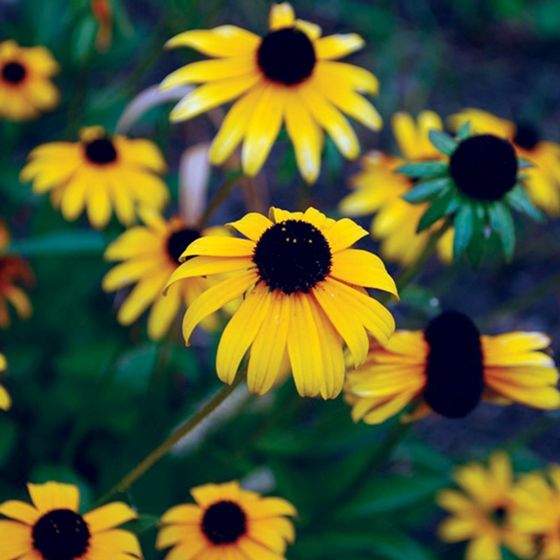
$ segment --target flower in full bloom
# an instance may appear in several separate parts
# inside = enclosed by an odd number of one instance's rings
[[[97,228],[103,228],[110,221],[113,210],[121,224],[131,225],[136,218],[139,205],[161,210],[169,200],[168,188],[158,174],[165,172],[166,166],[160,151],[153,142],[143,139],[131,139],[121,135],[110,136],[101,126],[82,128],[79,142],[53,142],[41,145],[31,152],[28,163],[21,172],[21,181],[32,182],[34,192],[38,194],[50,192],[53,205],[60,209],[66,220],[76,220],[85,208],[91,224]]]
[[[236,481],[223,484],[207,484],[190,490],[196,504],[184,504],[173,507],[163,515],[156,545],[158,549],[173,547],[166,560],[188,558],[226,558],[234,560],[284,560],[287,545],[295,540],[295,532],[293,524],[288,518],[297,514],[295,508],[284,499],[273,497],[262,497],[257,493],[242,489]]]
[[[42,46],[26,48],[20,46],[13,40],[0,41],[0,118],[17,121],[27,120],[37,117],[41,112],[52,110],[59,102],[59,92],[50,79],[59,72],[59,66],[48,49]]]
[[[8,410],[11,406],[11,398],[9,394],[5,388],[0,384],[0,410]],[[4,355],[0,353],[0,373],[2,373],[6,370],[7,366],[6,359]]]
[[[456,469],[454,478],[461,491],[448,489],[440,492],[438,496],[439,506],[450,512],[450,516],[441,523],[438,530],[441,540],[451,543],[469,541],[465,556],[466,560],[502,560],[501,546],[505,547],[516,554],[519,558],[534,558],[535,547],[531,537],[516,528],[512,520],[519,508],[514,497],[515,486],[511,463],[508,456],[502,452],[496,452],[491,456],[488,466],[478,463],[469,464]]]
[[[449,121],[451,126],[456,129],[468,122],[473,130],[479,133],[493,134],[508,139],[514,146],[518,155],[534,165],[524,170],[525,182],[528,194],[534,205],[550,215],[555,216],[560,215],[560,144],[544,140],[535,124],[527,121],[511,122],[479,109],[466,109],[450,117]]]
[[[397,172],[398,168],[407,161],[443,161],[446,157],[435,148],[429,139],[429,131],[434,130],[440,131],[444,128],[441,119],[434,111],[421,111],[416,121],[411,115],[401,112],[395,114],[392,119],[392,129],[402,157],[396,157],[377,151],[366,154],[362,160],[362,170],[350,180],[350,185],[353,191],[340,202],[340,211],[346,216],[362,216],[375,213],[371,225],[372,236],[381,241],[380,249],[383,256],[406,265],[415,261],[425,248],[430,235],[430,230],[418,233],[417,228],[421,217],[426,210],[427,204],[412,204],[402,198],[415,184],[415,179]],[[437,247],[440,258],[446,262],[450,261],[452,256],[453,232],[452,227],[444,234]]]
[[[137,518],[137,514],[126,504],[119,502],[110,503],[88,513],[81,515],[79,507],[80,497],[78,488],[74,485],[48,482],[44,484],[28,484],[28,490],[33,504],[15,500],[6,501],[0,505],[0,514],[8,519],[0,519],[1,548],[0,557],[4,560],[91,560],[126,559],[133,560],[143,557],[135,534],[117,527],[127,522]]]
[[[414,405],[408,419],[418,419],[433,412],[448,418],[464,417],[473,411],[482,400],[502,405],[516,403],[540,409],[556,409],[560,407],[560,394],[557,389],[558,373],[553,360],[546,352],[551,342],[547,335],[537,332],[513,332],[494,336],[482,335],[472,320],[461,312],[447,311],[432,319],[423,331],[397,331],[384,347],[374,343],[365,363],[354,371],[349,372],[346,388],[347,399],[353,407],[352,414],[355,421],[362,419],[367,423],[377,424],[400,412],[409,405]]]
[[[272,208],[268,218],[258,213],[251,213],[229,225],[243,235],[245,239],[221,236],[208,236],[194,241],[182,255],[187,259],[172,275],[169,286],[180,280],[227,272],[228,277],[205,291],[188,308],[183,321],[183,334],[187,343],[198,322],[244,293],[243,301],[226,326],[218,346],[216,364],[219,379],[231,385],[245,354],[250,350],[248,365],[248,386],[250,391],[260,394],[267,392],[289,362],[298,392],[303,396],[336,397],[342,389],[345,371],[343,348],[348,347],[352,364],[358,365],[366,359],[370,342],[368,333],[385,345],[394,330],[394,320],[390,312],[364,289],[373,287],[397,296],[397,289],[380,258],[367,251],[351,248],[356,241],[367,235],[367,231],[347,218],[334,221],[312,207],[304,212],[293,212]]]
[[[358,140],[344,113],[373,130],[381,128],[383,119],[362,94],[378,94],[378,81],[370,72],[338,60],[363,47],[364,41],[356,34],[336,35],[321,37],[321,29],[317,25],[297,19],[290,4],[286,2],[271,6],[269,33],[263,37],[231,25],[225,25],[209,30],[194,30],[181,33],[168,42],[168,47],[191,47],[213,59],[187,65],[168,76],[162,84],[163,89],[188,84],[203,84],[185,97],[171,112],[172,121],[182,121],[239,98],[228,113],[211,147],[210,158],[215,165],[223,164],[239,144],[243,143],[241,156],[244,172],[254,176],[262,167],[284,123],[295,150],[298,166],[303,177],[312,184],[319,174],[321,154],[324,141],[323,129],[329,134],[342,154],[349,159],[357,158],[360,149]]]

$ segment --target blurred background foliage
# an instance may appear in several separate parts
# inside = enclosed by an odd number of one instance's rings
[[[260,0],[114,0],[111,44],[105,51],[97,45],[98,25],[87,0],[0,0],[0,39],[12,38],[25,46],[44,44],[51,49],[63,69],[56,80],[64,101],[56,111],[26,124],[0,123],[0,218],[8,223],[15,239],[13,249],[29,258],[38,281],[31,293],[34,316],[0,333],[0,347],[10,361],[7,384],[14,399],[14,409],[0,417],[0,500],[23,495],[25,481],[61,480],[79,483],[86,508],[220,386],[212,365],[217,338],[201,336],[193,348],[184,349],[178,331],[159,345],[147,340],[144,322],[128,329],[117,326],[113,296],[103,295],[99,283],[108,266],[102,260],[103,247],[121,231],[116,224],[102,234],[90,231],[85,221],[69,224],[17,179],[29,149],[45,141],[75,138],[81,125],[102,124],[111,131],[128,102],[141,90],[160,81],[171,70],[197,56],[191,51],[165,52],[163,42],[181,30],[232,23],[264,33],[270,3]],[[411,429],[397,445],[398,427],[391,423],[378,428],[352,424],[346,403],[302,400],[289,384],[260,400],[239,392],[212,426],[182,444],[135,485],[127,497],[144,515],[137,524],[148,559],[161,557],[153,552],[156,518],[171,505],[187,500],[189,488],[201,483],[239,478],[248,484],[291,500],[299,510],[297,543],[288,553],[289,558],[420,560],[461,558],[461,547],[439,544],[433,530],[441,515],[433,501],[436,490],[450,483],[452,464],[474,458],[483,458],[497,446],[511,450],[518,470],[528,470],[558,458],[560,436],[554,428],[557,417],[515,407],[500,409],[482,405],[469,419],[456,422],[432,418]],[[382,84],[378,105],[387,122],[395,110],[433,109],[445,116],[468,105],[483,108],[506,117],[532,119],[549,139],[560,140],[560,11],[557,0],[384,0],[294,0],[298,16],[320,23],[326,31],[358,31],[368,44],[352,60],[376,72]],[[558,316],[558,223],[539,228],[523,223],[515,263],[489,262],[475,273],[460,266],[446,270],[434,262],[418,284],[408,289],[396,311],[400,327],[416,328],[443,306],[468,310],[488,333],[512,329],[545,330],[560,340]],[[134,135],[153,138],[164,151],[170,167],[167,180],[176,200],[178,159],[186,147],[212,138],[213,126],[205,116],[175,127],[168,123],[169,105],[152,110],[134,127]],[[275,204],[295,208],[299,183],[292,152],[280,141],[263,173]],[[357,168],[343,162],[328,144],[322,177],[311,193],[315,206],[332,213],[346,191],[345,178]],[[389,125],[378,135],[360,129],[363,147],[394,150]],[[242,213],[242,199],[237,192],[216,218],[216,223]],[[224,174],[215,169],[211,178],[214,189]]]

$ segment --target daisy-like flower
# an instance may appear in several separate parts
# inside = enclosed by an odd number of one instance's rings
[[[59,72],[59,66],[48,49],[42,46],[28,48],[22,47],[12,40],[0,42],[0,118],[17,121],[21,121],[36,118],[41,112],[52,110],[59,102],[59,92],[50,79]]]
[[[362,161],[362,171],[350,179],[350,186],[354,190],[340,202],[340,211],[346,216],[362,216],[375,213],[371,225],[371,232],[373,237],[380,240],[381,253],[388,259],[397,261],[404,265],[414,262],[426,246],[431,231],[416,232],[421,217],[426,210],[427,204],[414,205],[401,198],[416,184],[414,179],[396,171],[406,161],[443,161],[446,157],[435,148],[428,138],[430,130],[443,131],[443,125],[439,116],[431,111],[423,111],[418,115],[417,122],[407,113],[398,113],[393,116],[392,123],[393,134],[403,157],[395,157],[376,151],[365,155]],[[452,260],[453,232],[451,228],[444,234],[437,247],[440,258],[446,262]]]
[[[514,146],[518,155],[534,165],[524,171],[526,189],[534,205],[553,217],[560,215],[560,144],[547,141],[542,138],[536,125],[527,121],[513,122],[503,119],[485,111],[477,109],[467,109],[449,117],[449,122],[454,129],[458,129],[465,123],[470,123],[471,128],[478,133],[484,133],[493,134],[508,139]]]
[[[560,556],[560,468],[557,464],[549,467],[547,473],[531,473],[522,477],[517,484],[514,494],[518,507],[512,518],[513,525],[517,530],[533,537],[537,543],[538,555],[535,557],[539,560],[557,560]]]
[[[8,410],[11,406],[11,398],[9,394],[5,388],[0,384],[0,410]],[[6,370],[7,366],[7,362],[5,356],[0,353],[0,373],[2,373]]]
[[[368,232],[349,219],[331,220],[312,207],[304,212],[289,212],[272,207],[268,218],[254,212],[229,225],[248,239],[218,236],[201,238],[193,242],[183,254],[182,258],[191,257],[175,271],[169,282],[170,286],[179,280],[227,272],[229,277],[208,289],[189,306],[183,320],[183,333],[187,344],[193,330],[200,321],[232,300],[246,294],[243,301],[226,326],[218,346],[216,364],[219,379],[229,384],[233,382],[244,355],[250,350],[248,365],[248,386],[250,391],[260,394],[268,392],[288,362],[300,395],[335,398],[342,389],[345,370],[343,347],[348,346],[353,366],[366,360],[369,343],[368,332],[385,345],[394,330],[394,319],[388,310],[366,292],[365,288],[374,288],[398,295],[395,283],[378,257],[367,251],[349,248]]]
[[[294,524],[287,518],[296,515],[296,509],[284,499],[273,497],[262,497],[257,493],[241,489],[237,481],[223,484],[209,484],[193,488],[191,492],[196,504],[184,504],[173,507],[163,515],[156,545],[158,549],[173,547],[167,558],[169,560],[186,558],[244,560],[284,560],[287,545],[295,540]]]
[[[518,509],[514,497],[514,478],[509,458],[505,453],[496,452],[490,458],[488,467],[478,463],[469,464],[456,469],[454,478],[461,491],[453,490],[440,491],[437,501],[442,508],[449,511],[451,515],[441,523],[438,530],[441,540],[451,543],[469,541],[465,556],[466,560],[502,560],[501,546],[504,546],[521,558],[533,558],[534,548],[532,540],[529,536],[518,530],[512,523],[512,519]]]
[[[32,151],[20,177],[23,182],[32,182],[34,192],[38,194],[50,192],[53,206],[60,209],[66,220],[76,220],[86,207],[90,223],[97,228],[107,226],[113,211],[123,225],[131,225],[136,218],[139,204],[161,211],[169,199],[167,187],[159,175],[165,171],[166,166],[160,151],[153,142],[143,139],[131,139],[121,135],[111,136],[100,126],[82,128],[79,142],[54,142],[41,145]]]
[[[447,311],[432,319],[423,331],[397,331],[385,346],[373,345],[366,362],[356,370],[349,373],[346,388],[347,401],[353,406],[352,415],[355,422],[361,419],[370,424],[379,424],[412,404],[412,411],[404,420],[419,419],[433,412],[448,418],[465,417],[475,409],[482,400],[502,405],[517,403],[540,409],[556,409],[560,407],[560,394],[557,389],[558,373],[553,360],[545,351],[551,345],[549,337],[539,332],[513,332],[494,336],[482,335],[470,318],[459,312]]]
[[[314,183],[319,173],[324,129],[332,138],[342,154],[349,159],[357,158],[360,149],[358,140],[343,112],[375,131],[382,127],[382,120],[377,111],[361,94],[378,94],[377,78],[363,69],[337,60],[361,48],[365,42],[356,34],[321,37],[321,30],[317,25],[296,19],[291,5],[285,2],[273,5],[270,15],[270,31],[263,37],[229,24],[209,30],[197,30],[181,33],[168,42],[168,47],[191,47],[214,59],[190,64],[169,75],[162,84],[163,88],[195,83],[203,84],[182,100],[170,114],[173,121],[185,120],[240,97],[228,113],[211,147],[210,161],[217,165],[223,164],[239,144],[243,142],[241,159],[245,174],[254,175],[261,169],[284,122],[295,151],[299,170],[307,182]]]
[[[34,277],[30,267],[24,260],[17,256],[4,254],[10,240],[10,236],[6,227],[0,222],[0,328],[8,328],[11,323],[8,306],[10,304],[21,319],[28,319],[32,313],[32,306],[28,297],[21,286],[29,287],[33,285],[34,281]]]
[[[418,232],[429,228],[443,217],[449,217],[455,228],[453,240],[453,257],[457,259],[466,254],[475,265],[481,260],[487,238],[492,234],[500,241],[504,255],[508,261],[512,259],[515,246],[515,230],[511,211],[516,210],[538,220],[543,216],[533,205],[527,195],[520,170],[524,170],[530,163],[518,160],[514,147],[508,140],[492,134],[471,134],[470,124],[466,124],[457,132],[457,140],[438,130],[429,131],[429,138],[437,149],[448,157],[448,161],[435,161],[407,163],[400,167],[399,171],[417,180],[415,187],[404,195],[405,200],[417,204],[430,203],[419,221]]]
[[[112,261],[125,261],[113,268],[103,279],[103,289],[108,292],[115,291],[135,283],[134,288],[119,309],[118,319],[121,324],[130,325],[151,305],[148,321],[148,336],[154,340],[159,340],[167,333],[173,321],[184,307],[189,305],[203,292],[211,286],[211,281],[203,277],[191,278],[171,286],[164,296],[163,290],[169,278],[179,265],[179,258],[191,242],[207,234],[216,233],[211,229],[203,232],[193,227],[189,227],[180,217],[174,217],[167,221],[156,212],[148,209],[140,209],[140,216],[144,224],[131,228],[118,237],[106,250],[105,259]],[[205,326],[211,329],[217,326],[215,317],[211,316],[205,320]]]
[[[0,504],[0,514],[9,519],[0,519],[0,533],[2,537],[0,552],[1,560],[134,560],[142,557],[138,540],[133,533],[117,528],[122,524],[137,518],[137,514],[126,504],[118,502],[108,504],[83,515],[79,511],[80,496],[78,488],[74,485],[48,482],[44,484],[28,484],[28,490],[32,501],[32,505],[25,502],[13,500]]]

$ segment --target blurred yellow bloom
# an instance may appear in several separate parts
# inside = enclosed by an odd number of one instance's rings
[[[523,174],[526,178],[524,182],[529,196],[534,204],[548,214],[554,216],[560,215],[560,144],[546,141],[540,138],[537,128],[531,124],[522,122],[516,123],[500,118],[488,112],[477,109],[466,109],[450,117],[449,122],[453,129],[457,129],[466,122],[470,122],[472,130],[477,133],[490,133],[507,139],[513,143],[519,157],[523,158],[532,163],[533,167],[524,170]]]
[[[11,399],[9,394],[5,388],[0,384],[0,410],[8,410],[11,406]],[[6,370],[7,366],[7,362],[5,356],[0,353],[0,373],[2,373]]]
[[[83,515],[79,513],[80,494],[78,489],[75,485],[48,482],[44,484],[28,484],[28,490],[33,504],[12,500],[0,504],[0,514],[9,519],[0,519],[0,533],[2,537],[1,559],[9,560],[16,559],[37,560],[71,559],[104,560],[121,558],[140,559],[142,555],[137,537],[131,532],[117,528],[122,524],[137,518],[137,514],[126,503],[116,502],[110,503]]]
[[[394,331],[394,320],[390,312],[380,303],[369,295],[364,288],[373,288],[397,295],[397,289],[380,258],[369,252],[350,247],[368,233],[349,219],[334,221],[312,207],[301,213],[272,208],[268,218],[254,212],[229,225],[247,238],[242,239],[222,236],[211,236],[195,240],[183,254],[182,259],[189,258],[173,274],[168,285],[173,286],[176,281],[228,272],[228,278],[208,289],[189,306],[183,320],[183,334],[187,343],[197,323],[230,301],[244,295],[243,301],[225,328],[218,346],[216,364],[219,379],[231,385],[244,356],[250,350],[248,365],[248,386],[250,391],[260,394],[267,393],[289,363],[299,395],[334,398],[340,393],[344,380],[345,368],[343,349],[347,345],[353,364],[358,365],[366,359],[369,346],[368,333],[385,344]]]
[[[438,496],[438,504],[452,514],[440,524],[438,531],[441,540],[451,543],[465,541],[469,541],[465,556],[465,560],[502,560],[501,546],[505,546],[521,558],[533,558],[534,546],[531,538],[516,528],[512,522],[512,518],[517,510],[517,504],[513,497],[514,489],[514,479],[510,459],[505,453],[497,452],[491,456],[488,467],[478,463],[473,463],[456,469],[454,478],[461,490],[443,490]]]
[[[404,265],[414,262],[424,248],[430,236],[430,229],[418,234],[416,230],[420,219],[426,210],[427,204],[411,204],[401,198],[415,185],[412,179],[395,171],[406,161],[440,160],[444,157],[431,143],[428,136],[429,130],[443,130],[443,125],[439,116],[431,111],[422,111],[415,122],[411,115],[401,112],[394,115],[392,121],[393,134],[398,144],[402,157],[394,157],[376,151],[366,154],[362,160],[362,171],[350,179],[350,187],[354,190],[340,202],[340,211],[346,216],[362,216],[374,213],[371,225],[371,232],[374,238],[379,239],[381,252],[387,259],[397,261]],[[452,257],[453,239],[453,230],[449,229],[438,244],[438,253],[443,262],[450,262]]]
[[[76,220],[86,207],[90,223],[97,228],[102,228],[108,224],[113,210],[121,224],[131,225],[136,218],[139,204],[161,211],[169,199],[168,188],[159,176],[165,171],[166,166],[160,151],[153,142],[143,139],[131,139],[121,135],[110,136],[101,126],[82,128],[79,142],[55,142],[44,144],[34,149],[29,156],[29,161],[22,171],[20,177],[23,182],[32,182],[34,192],[38,194],[50,192],[53,206],[60,209],[66,220]]]
[[[183,99],[170,114],[173,121],[182,121],[239,98],[227,115],[211,147],[210,158],[213,164],[219,165],[225,162],[239,144],[243,143],[241,159],[244,171],[249,175],[256,175],[264,163],[284,122],[295,149],[299,170],[306,181],[313,183],[319,174],[324,129],[331,137],[344,157],[355,159],[360,151],[358,140],[343,112],[373,130],[381,129],[382,120],[378,112],[361,94],[378,94],[378,81],[372,74],[361,68],[337,61],[365,45],[362,38],[355,34],[337,35],[322,37],[320,26],[296,19],[290,3],[285,3],[273,4],[270,15],[270,32],[263,37],[231,25],[226,25],[209,30],[198,30],[182,32],[168,42],[168,47],[191,47],[214,59],[190,64],[174,72],[162,82],[162,89],[188,84],[203,84]]]
[[[220,484],[208,484],[194,488],[190,491],[196,503],[174,506],[163,515],[156,545],[158,549],[173,547],[166,560],[186,558],[245,560],[285,560],[286,546],[295,541],[295,530],[293,524],[288,518],[297,514],[295,509],[288,501],[274,497],[262,497],[257,493],[239,488],[238,482]]]
[[[19,46],[13,39],[0,42],[0,118],[17,121],[27,120],[37,117],[41,112],[52,110],[59,102],[59,91],[51,82],[51,77],[59,72],[59,66],[47,48],[40,46],[28,48]]]
[[[431,321],[424,331],[399,331],[384,345],[373,344],[365,363],[349,373],[345,389],[347,401],[352,405],[352,416],[355,421],[362,419],[369,424],[381,423],[404,410],[408,405],[413,404],[413,411],[404,420],[419,419],[433,412],[449,418],[464,417],[474,410],[482,400],[502,405],[517,403],[540,409],[560,409],[560,394],[557,388],[558,372],[553,360],[546,352],[551,342],[547,335],[536,332],[514,332],[493,336],[481,335],[474,324],[467,316],[457,312],[445,312]]]

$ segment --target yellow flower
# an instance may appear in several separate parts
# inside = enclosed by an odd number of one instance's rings
[[[134,534],[116,527],[137,518],[136,514],[127,504],[116,502],[108,504],[83,515],[79,514],[79,489],[74,485],[51,482],[43,484],[28,484],[28,490],[33,504],[12,500],[0,504],[0,513],[10,520],[0,520],[0,532],[2,539],[0,557],[4,560],[100,560],[127,558],[131,560],[142,557],[138,540]]]
[[[248,368],[248,386],[250,391],[260,394],[266,393],[272,386],[286,363],[290,364],[298,392],[303,396],[320,396],[333,399],[341,392],[345,371],[343,345],[349,348],[352,363],[358,365],[366,359],[369,346],[368,332],[385,344],[394,330],[394,319],[385,307],[368,295],[364,287],[379,289],[397,295],[396,286],[379,257],[365,251],[349,248],[368,232],[348,219],[333,221],[312,207],[305,212],[289,212],[272,207],[269,218],[257,213],[250,213],[238,221],[228,224],[249,239],[214,236],[199,239],[192,243],[183,254],[183,258],[192,257],[179,267],[170,279],[168,286],[179,280],[227,272],[230,276],[206,291],[189,306],[183,320],[183,334],[187,343],[197,323],[229,302],[245,293],[245,298],[225,328],[218,347],[216,363],[218,376],[225,383],[232,384],[245,353],[250,349]]]
[[[560,144],[542,140],[536,127],[532,124],[524,122],[515,123],[498,117],[488,112],[476,109],[467,109],[449,117],[450,126],[456,129],[466,122],[470,122],[472,130],[478,133],[491,133],[508,139],[514,146],[519,156],[532,163],[533,167],[524,170],[523,174],[526,178],[524,182],[529,196],[535,205],[550,215],[555,216],[560,215]]]
[[[162,89],[187,84],[203,84],[183,99],[170,114],[173,121],[188,119],[240,97],[229,112],[211,147],[210,157],[212,164],[221,165],[243,141],[242,161],[244,172],[254,176],[261,169],[284,122],[295,151],[299,170],[307,182],[314,183],[319,173],[324,129],[331,137],[344,157],[355,159],[360,151],[358,139],[343,113],[347,114],[373,130],[381,129],[382,120],[377,111],[361,94],[378,94],[378,82],[375,76],[363,69],[337,60],[363,47],[364,42],[360,36],[351,34],[321,37],[321,29],[315,24],[296,19],[291,5],[285,2],[273,5],[270,15],[270,32],[263,37],[229,24],[209,30],[197,30],[181,33],[168,42],[168,47],[191,47],[214,59],[190,64],[169,75],[162,84]]]
[[[31,151],[28,163],[21,172],[21,181],[33,183],[33,191],[38,194],[50,192],[53,206],[59,207],[66,220],[76,220],[85,207],[91,224],[98,229],[106,226],[114,210],[119,221],[126,226],[134,222],[139,204],[159,210],[165,206],[169,197],[166,185],[158,175],[164,172],[166,167],[160,151],[153,142],[143,139],[131,139],[121,135],[110,136],[101,126],[82,128],[79,142],[55,142],[42,145]]]
[[[8,303],[13,307],[21,319],[28,319],[32,313],[32,306],[26,294],[18,284],[22,284],[28,287],[32,285],[34,281],[34,276],[28,264],[21,257],[3,254],[10,241],[10,236],[6,227],[0,222],[0,328],[5,328],[9,327],[11,323],[8,308]]]
[[[208,278],[190,278],[171,287],[164,296],[163,290],[170,276],[179,265],[179,258],[190,243],[203,235],[214,233],[213,229],[203,232],[193,228],[189,228],[181,218],[175,217],[166,221],[155,210],[141,209],[140,216],[145,225],[136,226],[125,232],[109,245],[105,254],[107,261],[125,261],[115,267],[103,278],[103,289],[108,292],[115,291],[132,284],[136,284],[131,293],[122,304],[119,310],[118,319],[121,324],[128,325],[133,322],[151,305],[148,321],[148,334],[151,339],[158,340],[165,335],[182,308],[189,305],[204,291],[212,285]],[[215,317],[209,317],[206,321],[207,328],[216,328]]]
[[[9,120],[20,121],[34,118],[44,111],[52,110],[59,102],[59,90],[51,83],[51,77],[59,72],[59,67],[48,49],[41,46],[29,48],[22,47],[12,40],[0,42],[0,118],[4,118]]]
[[[543,351],[551,345],[549,337],[539,332],[515,332],[494,336],[481,335],[472,320],[461,313],[448,311],[429,322],[424,331],[397,331],[385,346],[374,345],[364,365],[349,373],[345,396],[353,407],[352,414],[355,421],[362,419],[367,423],[377,424],[400,412],[410,404],[414,404],[413,411],[406,419],[417,419],[434,412],[449,418],[464,417],[474,410],[482,399],[503,406],[514,402],[541,409],[555,409],[560,407],[560,394],[557,389],[558,372],[551,357]]]
[[[513,498],[514,486],[513,474],[510,461],[506,453],[498,452],[491,456],[488,467],[478,463],[474,463],[458,468],[453,477],[462,490],[443,490],[438,497],[439,506],[451,512],[451,516],[442,522],[439,528],[439,537],[446,542],[453,542],[469,541],[465,556],[466,560],[500,560],[502,556],[500,547],[505,546],[521,558],[532,557],[534,550],[532,539],[513,526],[512,518],[518,508]]]
[[[11,406],[11,399],[9,394],[5,388],[0,385],[0,410],[8,410]],[[0,353],[0,373],[4,372],[7,368],[7,363],[6,359],[4,355]]]
[[[514,496],[518,507],[512,518],[512,524],[519,531],[532,536],[537,542],[539,551],[538,560],[557,560],[560,556],[560,467],[555,465],[548,468],[546,475],[539,473],[533,473],[526,475],[520,479],[514,492]]]
[[[223,484],[207,484],[190,490],[196,504],[184,504],[173,507],[163,515],[156,545],[158,549],[174,547],[167,557],[168,560],[186,558],[244,560],[284,560],[287,543],[292,543],[295,538],[295,531],[292,523],[287,517],[296,515],[296,509],[288,502],[280,498],[270,497],[262,497],[257,493],[241,489],[236,481]]]
[[[423,111],[418,115],[417,122],[407,113],[397,113],[393,116],[392,123],[393,133],[403,158],[393,157],[377,151],[366,154],[362,161],[362,171],[350,179],[350,186],[354,191],[340,202],[340,211],[346,216],[362,216],[375,213],[371,225],[371,232],[373,237],[380,240],[381,253],[388,259],[397,261],[404,265],[414,262],[424,248],[430,236],[430,229],[417,234],[418,224],[428,205],[424,204],[412,204],[401,198],[415,185],[412,179],[395,171],[406,161],[419,161],[442,160],[444,156],[431,143],[428,136],[430,130],[443,130],[443,125],[439,116],[431,111]],[[449,229],[437,245],[440,258],[446,262],[450,262],[452,258],[453,238],[453,229]]]

